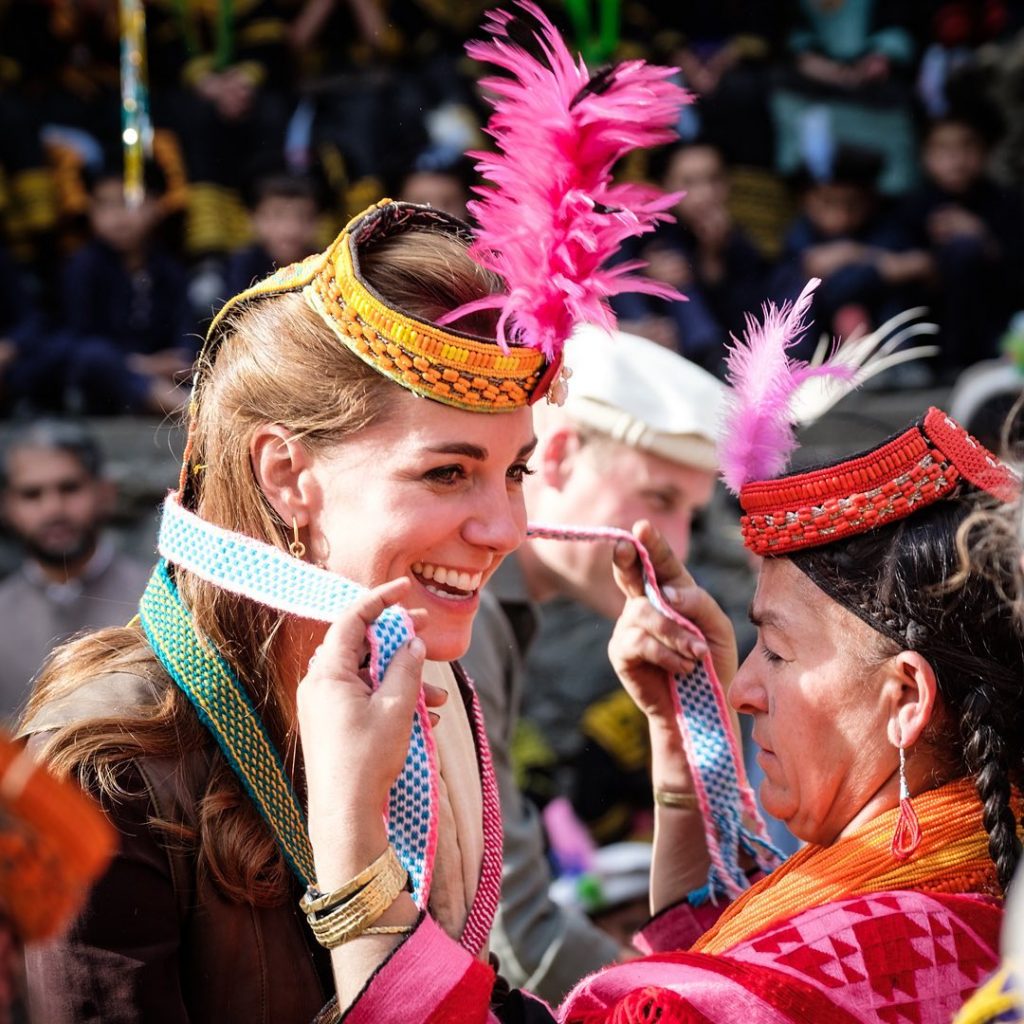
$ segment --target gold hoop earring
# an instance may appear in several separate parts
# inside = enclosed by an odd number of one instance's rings
[[[299,530],[296,517],[293,514],[293,539],[289,546],[289,551],[292,556],[298,559],[303,559],[306,552],[306,547],[299,537]]]

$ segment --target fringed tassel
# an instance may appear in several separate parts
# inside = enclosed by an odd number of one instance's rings
[[[900,800],[899,813],[892,839],[890,848],[893,858],[898,862],[902,862],[908,859],[916,850],[920,844],[922,836],[919,820],[908,795]]]
[[[899,812],[890,847],[891,855],[898,863],[906,860],[914,853],[920,844],[922,836],[920,823],[911,801],[909,787],[906,776],[906,752],[901,743],[899,747]]]

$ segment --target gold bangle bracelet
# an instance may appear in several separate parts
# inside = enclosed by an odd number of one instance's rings
[[[656,788],[653,793],[655,805],[674,809],[693,810],[699,809],[699,803],[695,793],[684,793]]]
[[[414,929],[415,925],[396,925],[394,926],[372,926],[367,928],[362,931],[361,935],[383,935],[410,934]]]
[[[362,934],[379,919],[394,902],[407,885],[408,875],[390,845],[387,856],[378,860],[375,865],[383,861],[382,867],[360,888],[325,913],[307,912],[306,917],[317,941],[326,948],[331,949]],[[304,899],[300,904],[304,911],[309,902]]]
[[[316,914],[339,904],[361,889],[385,869],[392,858],[398,860],[392,847],[388,845],[384,852],[366,868],[349,881],[339,888],[327,893],[322,893],[312,884],[300,901],[300,908],[304,914]]]

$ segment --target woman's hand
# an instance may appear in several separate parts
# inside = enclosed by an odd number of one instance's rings
[[[658,583],[671,606],[701,630],[706,642],[655,609],[645,595],[641,564],[633,546],[624,541],[617,543],[614,556],[615,577],[627,600],[609,645],[610,660],[624,686],[649,719],[675,719],[669,677],[674,674],[688,674],[705,654],[710,653],[723,688],[727,687],[737,669],[737,655],[734,631],[726,615],[705,590],[699,588],[659,532],[647,521],[635,524],[633,532],[650,554]]]
[[[385,608],[402,600],[411,585],[405,577],[377,587],[346,610],[328,630],[297,690],[297,713],[307,781],[310,833],[315,852],[319,844],[350,849],[355,873],[379,854],[384,845],[382,813],[390,788],[403,766],[407,753],[413,716],[420,688],[425,649],[422,641],[415,637],[395,654],[379,687],[373,691],[360,667],[368,651],[366,631]],[[447,696],[444,691],[429,686],[425,694],[428,706],[439,706]],[[412,613],[414,624],[423,624],[425,612]]]

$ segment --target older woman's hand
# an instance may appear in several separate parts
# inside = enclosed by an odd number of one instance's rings
[[[675,720],[670,687],[670,675],[691,672],[697,661],[710,651],[718,676],[724,687],[728,686],[737,669],[735,634],[727,616],[705,590],[699,588],[659,532],[647,521],[635,524],[634,533],[650,554],[658,583],[672,607],[698,627],[704,635],[706,643],[653,607],[645,595],[641,565],[634,548],[626,542],[619,542],[615,550],[615,577],[627,600],[608,647],[611,662],[624,686],[649,719]]]
[[[367,652],[366,630],[385,608],[400,601],[410,587],[409,579],[398,579],[376,588],[346,610],[328,630],[297,690],[297,715],[306,774],[310,835],[315,849],[325,845],[349,851],[353,875],[379,854],[385,842],[382,815],[389,789],[403,767],[408,748],[412,720],[420,688],[425,647],[417,637],[396,652],[379,687],[373,691],[360,667]],[[438,706],[447,697],[443,690],[428,686],[425,695],[429,706]],[[422,622],[424,613],[413,613],[413,622]]]

